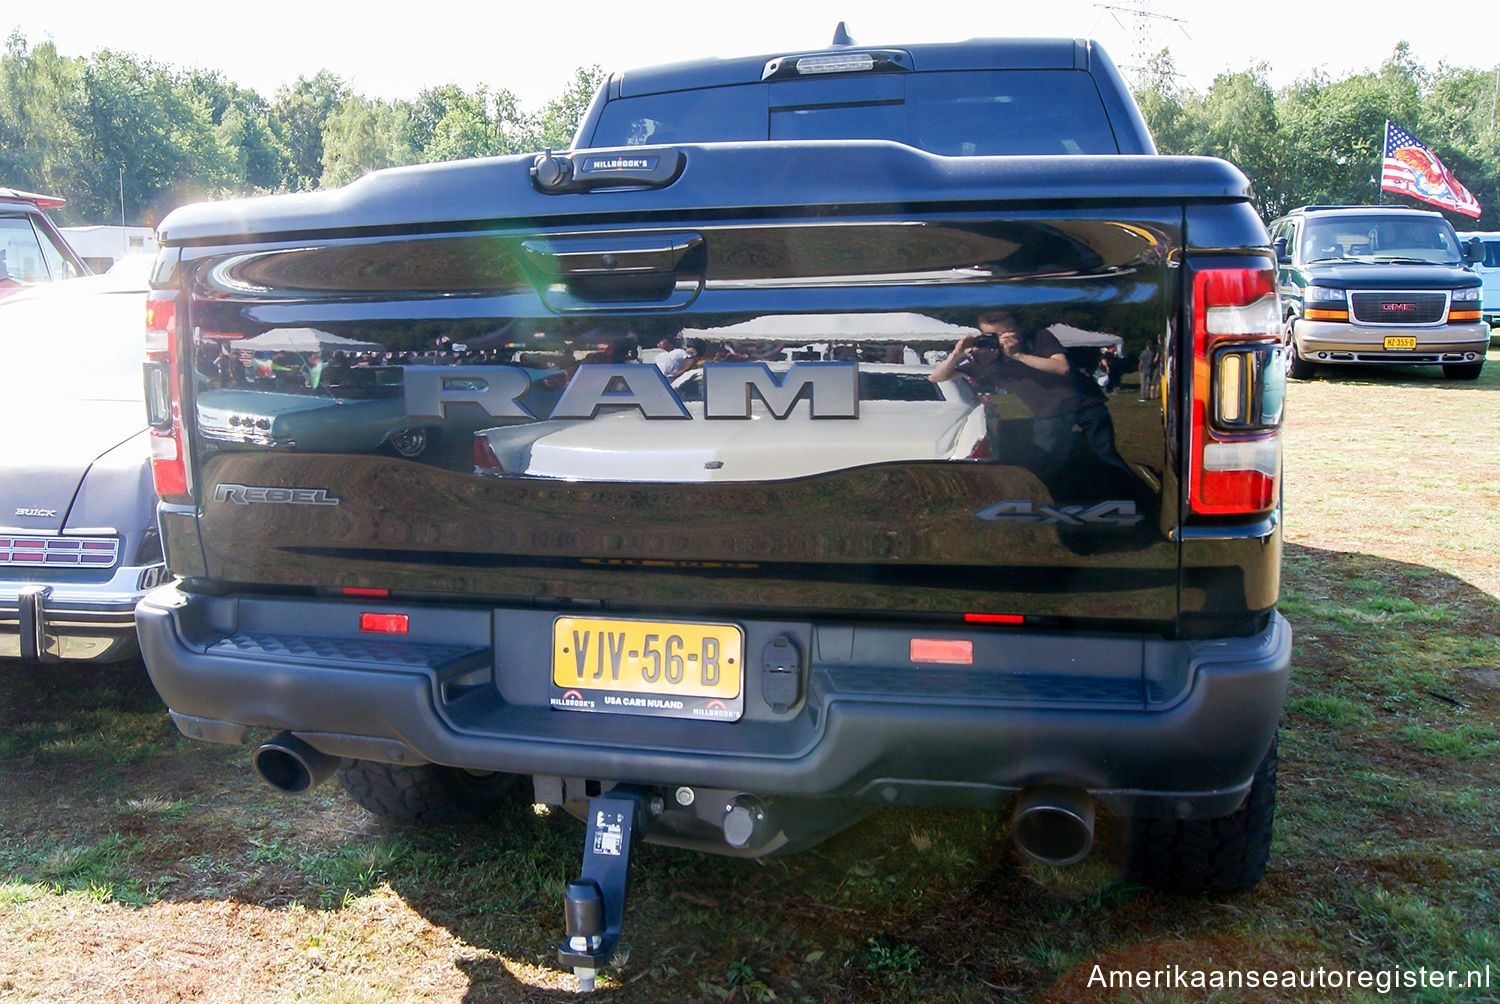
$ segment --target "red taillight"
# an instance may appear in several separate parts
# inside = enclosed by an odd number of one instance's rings
[[[909,657],[911,662],[916,663],[951,665],[973,665],[973,641],[950,639],[910,638]]]
[[[475,433],[472,443],[473,461],[477,473],[497,474],[503,473],[502,466],[487,437],[481,433]]]
[[[964,621],[970,623],[1002,624],[1007,625],[1020,625],[1025,623],[1025,616],[1015,614],[974,613],[963,614]]]
[[[1280,353],[1280,310],[1271,267],[1206,269],[1195,274],[1193,307],[1194,341],[1189,487],[1189,506],[1194,513],[1217,516],[1250,515],[1269,511],[1277,505],[1281,464],[1280,424],[1284,373]]]
[[[149,292],[146,307],[146,325],[148,332],[169,332],[174,328],[176,304],[174,291],[159,290]],[[148,342],[148,352],[151,347]]]
[[[169,498],[187,496],[188,488],[179,390],[180,381],[176,331],[176,300],[174,291],[150,291],[147,298],[145,344],[147,360],[145,370],[147,418],[151,428],[150,437],[153,479],[158,495]]]
[[[404,635],[408,633],[409,627],[409,619],[407,615],[383,613],[365,612],[360,615],[360,630],[364,632]]]

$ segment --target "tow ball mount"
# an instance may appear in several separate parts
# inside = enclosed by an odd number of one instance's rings
[[[610,962],[620,941],[627,890],[631,846],[638,829],[642,836],[647,815],[644,795],[615,788],[606,796],[590,798],[581,875],[566,888],[564,906],[566,939],[558,948],[558,958],[562,966],[572,968],[584,993],[593,991],[598,970]]]

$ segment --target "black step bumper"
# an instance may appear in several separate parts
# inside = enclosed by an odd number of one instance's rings
[[[173,585],[149,593],[137,610],[137,626],[148,672],[184,735],[219,742],[244,743],[251,728],[289,729],[320,750],[336,756],[653,785],[688,785],[782,796],[858,798],[883,804],[994,806],[1019,789],[1042,784],[1084,788],[1114,813],[1145,816],[1213,817],[1237,808],[1275,732],[1286,687],[1292,631],[1279,614],[1256,636],[1182,642],[1142,635],[1077,634],[744,620],[748,664],[769,638],[790,638],[801,661],[795,699],[788,707],[748,673],[743,718],[730,722],[574,712],[549,706],[552,612],[536,609],[439,608],[390,602],[195,595]],[[909,659],[913,637],[969,640],[975,655],[970,666],[918,666]],[[412,631],[399,640],[360,634],[359,614],[371,611],[408,614]]]

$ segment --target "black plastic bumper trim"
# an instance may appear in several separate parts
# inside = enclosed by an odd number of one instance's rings
[[[839,689],[840,669],[811,664],[808,699],[795,715],[729,724],[590,715],[511,703],[461,674],[490,672],[466,657],[453,664],[416,657],[405,665],[329,664],[314,656],[251,658],[215,646],[233,631],[223,622],[225,597],[199,598],[167,586],[144,599],[136,618],[148,672],[178,722],[197,722],[204,738],[235,736],[244,726],[289,729],[330,755],[396,760],[417,758],[459,767],[647,784],[719,787],[775,795],[962,804],[1040,783],[1080,786],[1117,807],[1181,816],[1216,815],[1233,809],[1275,733],[1286,685],[1292,632],[1279,615],[1256,637],[1156,643],[1189,666],[1182,695],[1166,706],[1053,702],[1042,695],[1032,704],[938,693],[916,700]],[[1100,642],[1062,634],[1028,641],[1061,668],[1098,655]],[[464,697],[449,701],[448,686],[490,701],[491,717],[459,727]]]

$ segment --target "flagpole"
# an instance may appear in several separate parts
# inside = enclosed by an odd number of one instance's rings
[[[1375,176],[1377,187],[1377,205],[1383,205],[1383,183],[1384,161],[1388,141],[1390,126],[1389,120],[1387,120],[1379,144],[1381,156]]]

